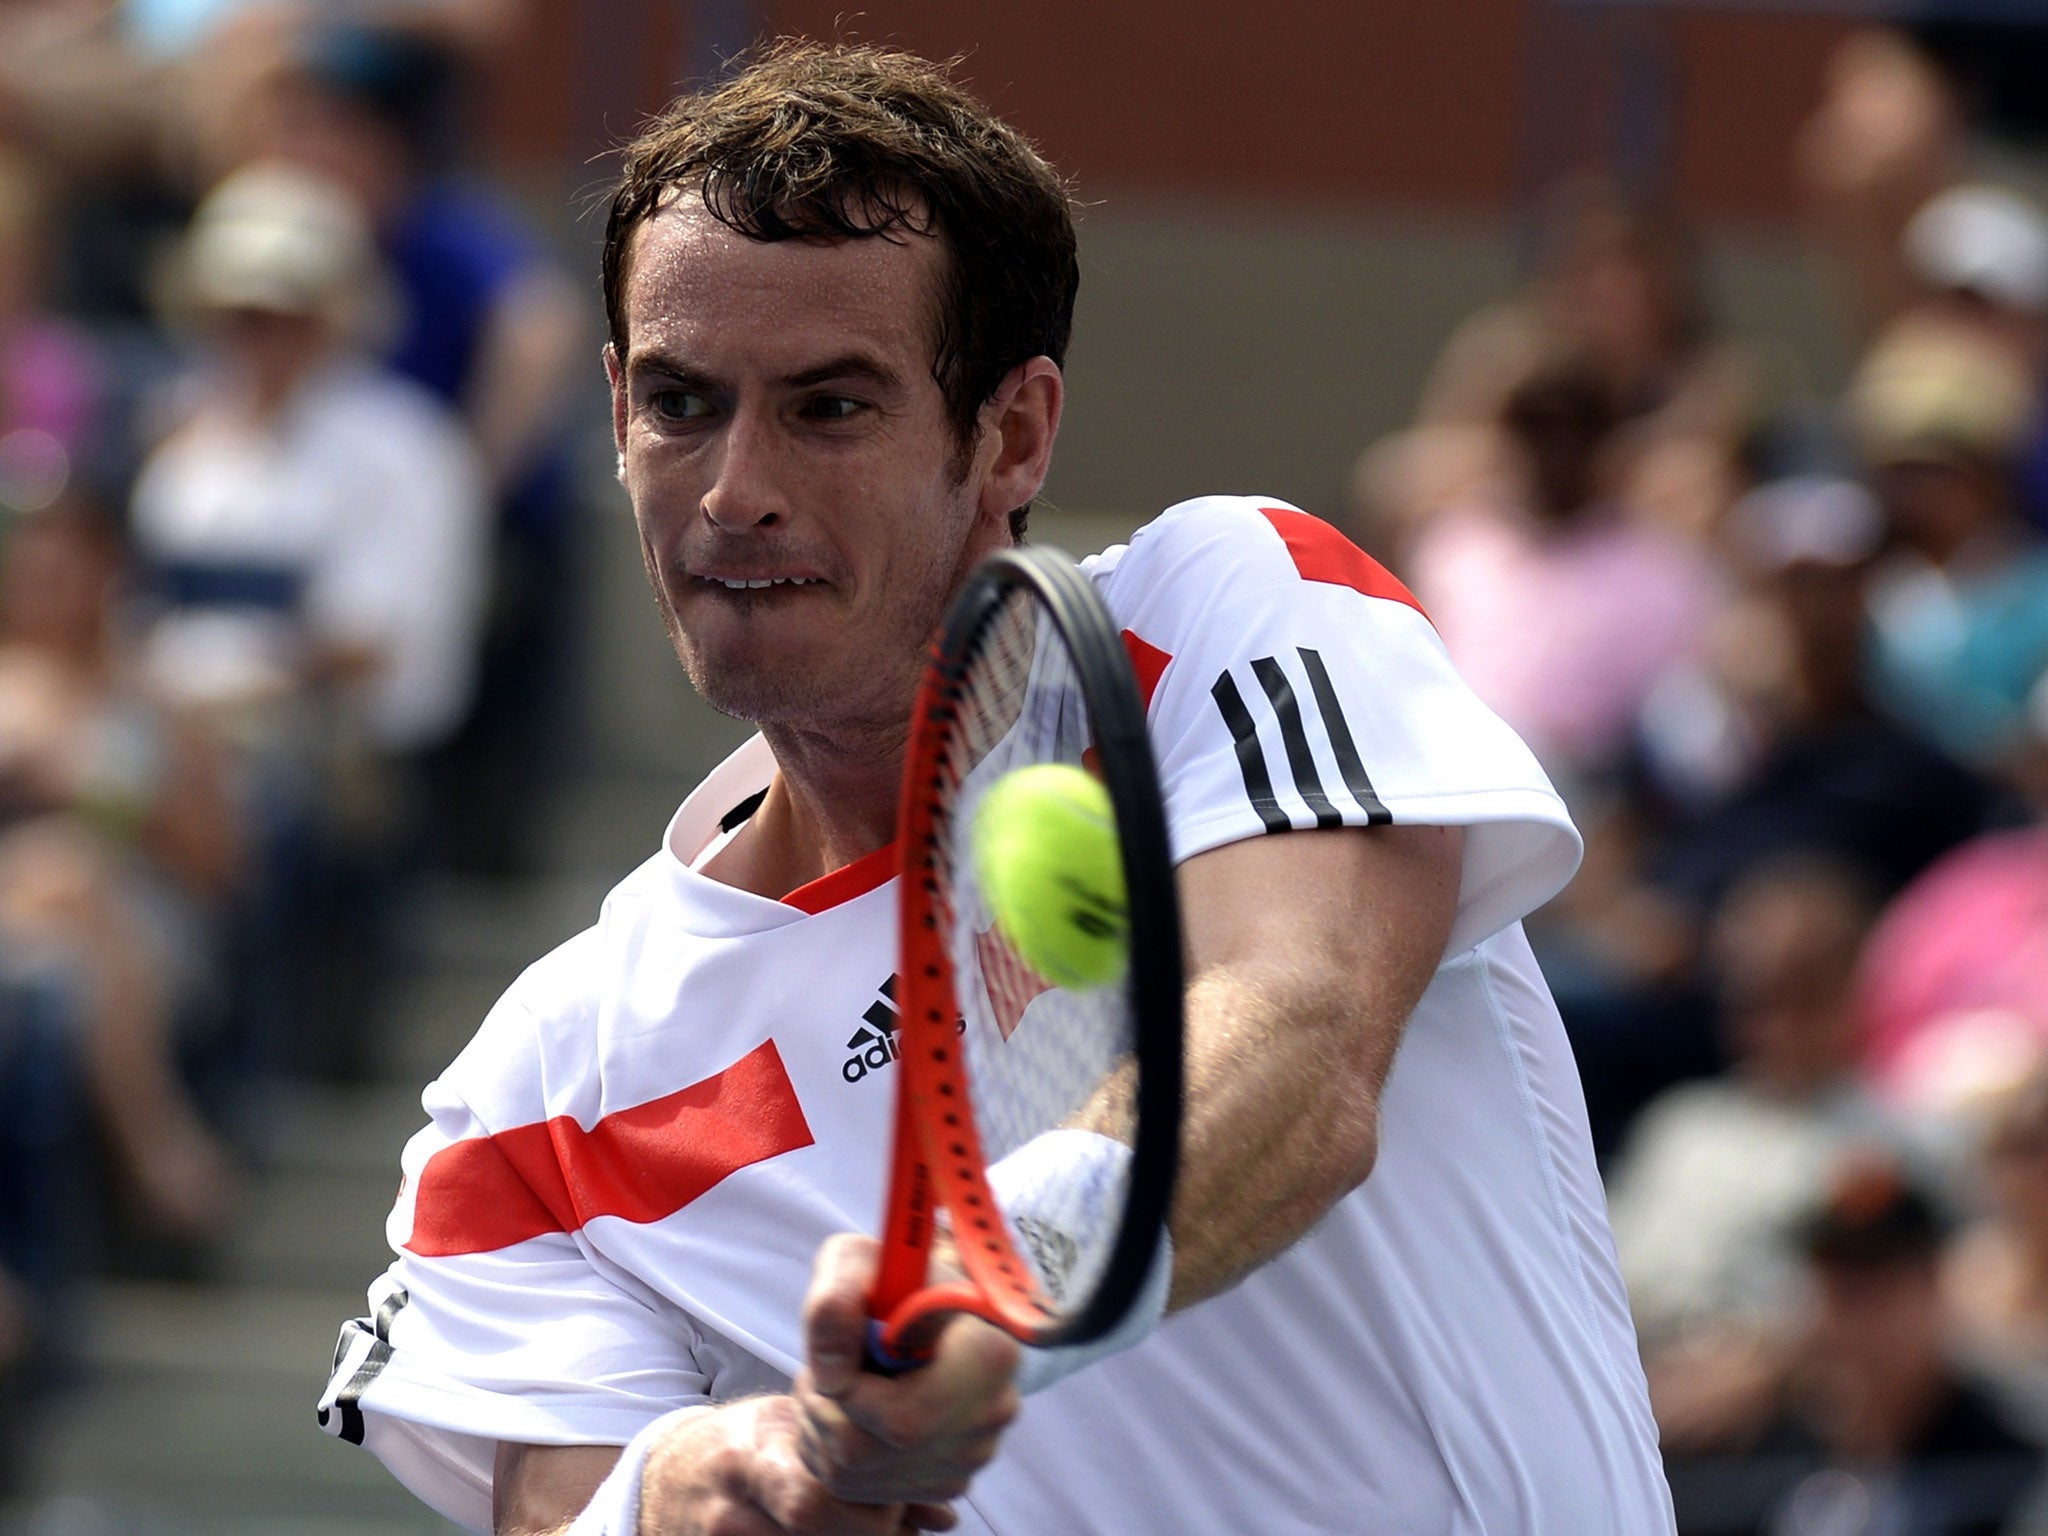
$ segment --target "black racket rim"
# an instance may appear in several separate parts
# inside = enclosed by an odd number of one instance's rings
[[[1149,1276],[1168,1219],[1178,1168],[1182,1111],[1184,966],[1179,910],[1163,800],[1141,695],[1119,630],[1089,580],[1066,555],[1044,545],[1002,550],[982,561],[956,599],[941,630],[934,665],[953,684],[965,678],[989,625],[1020,589],[1047,615],[1068,650],[1097,751],[1097,767],[1114,813],[1126,888],[1129,951],[1124,983],[1134,1030],[1136,1141],[1122,1222],[1095,1292],[1081,1308],[1034,1332],[1034,1342],[1046,1345],[1088,1342],[1119,1325]]]

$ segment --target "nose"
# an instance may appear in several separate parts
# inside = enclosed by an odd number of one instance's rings
[[[700,504],[705,518],[723,531],[737,533],[774,525],[786,519],[788,507],[781,485],[782,460],[776,450],[774,423],[762,413],[744,410],[736,413],[719,441],[717,471]]]

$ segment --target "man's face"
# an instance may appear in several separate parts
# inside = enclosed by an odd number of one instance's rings
[[[1007,541],[1006,510],[983,493],[988,452],[961,452],[933,376],[932,297],[941,252],[933,239],[758,243],[718,224],[694,197],[681,199],[637,231],[624,301],[629,353],[611,361],[615,433],[651,582],[676,651],[698,690],[720,711],[767,725],[901,728],[926,643],[948,597],[978,558]]]

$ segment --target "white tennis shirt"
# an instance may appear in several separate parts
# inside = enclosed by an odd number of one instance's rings
[[[1635,1536],[1671,1531],[1672,1517],[1571,1053],[1518,921],[1563,886],[1580,847],[1564,809],[1529,752],[1460,682],[1427,619],[1396,581],[1317,519],[1279,503],[1216,496],[1182,504],[1087,565],[1138,665],[1178,858],[1251,835],[1389,820],[1468,827],[1461,899],[1447,958],[1414,1013],[1384,1092],[1377,1168],[1301,1242],[1228,1293],[1170,1318],[1148,1342],[1036,1394],[960,1507],[964,1531],[1002,1536],[1300,1536],[1327,1532]],[[799,1309],[818,1246],[837,1231],[872,1231],[882,1208],[892,1109],[894,858],[888,849],[774,902],[727,886],[687,867],[736,806],[768,784],[774,763],[758,737],[713,772],[680,808],[658,853],[611,892],[597,924],[526,971],[423,1100],[432,1121],[404,1150],[404,1182],[387,1230],[398,1259],[370,1290],[370,1315],[345,1325],[320,1417],[328,1431],[370,1447],[420,1497],[471,1530],[489,1530],[493,1442],[620,1443],[667,1408],[784,1389],[800,1358]]]

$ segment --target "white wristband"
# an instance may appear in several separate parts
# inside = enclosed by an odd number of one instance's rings
[[[1091,1286],[1121,1221],[1133,1150],[1115,1138],[1069,1127],[1040,1134],[992,1165],[987,1172],[991,1190],[1020,1241],[1018,1246],[1055,1298],[1074,1281],[1077,1269]],[[1048,1347],[1026,1347],[1016,1380],[1019,1391],[1029,1395],[1093,1362],[1136,1345],[1152,1333],[1164,1315],[1172,1279],[1172,1246],[1168,1232],[1162,1227],[1151,1268],[1125,1316],[1112,1331],[1088,1343]],[[1059,1271],[1048,1272],[1054,1254],[1060,1257]]]
[[[637,1536],[642,1482],[645,1464],[656,1442],[669,1429],[687,1419],[712,1411],[712,1405],[698,1404],[671,1411],[645,1425],[623,1449],[618,1460],[577,1519],[570,1526],[565,1536]]]

